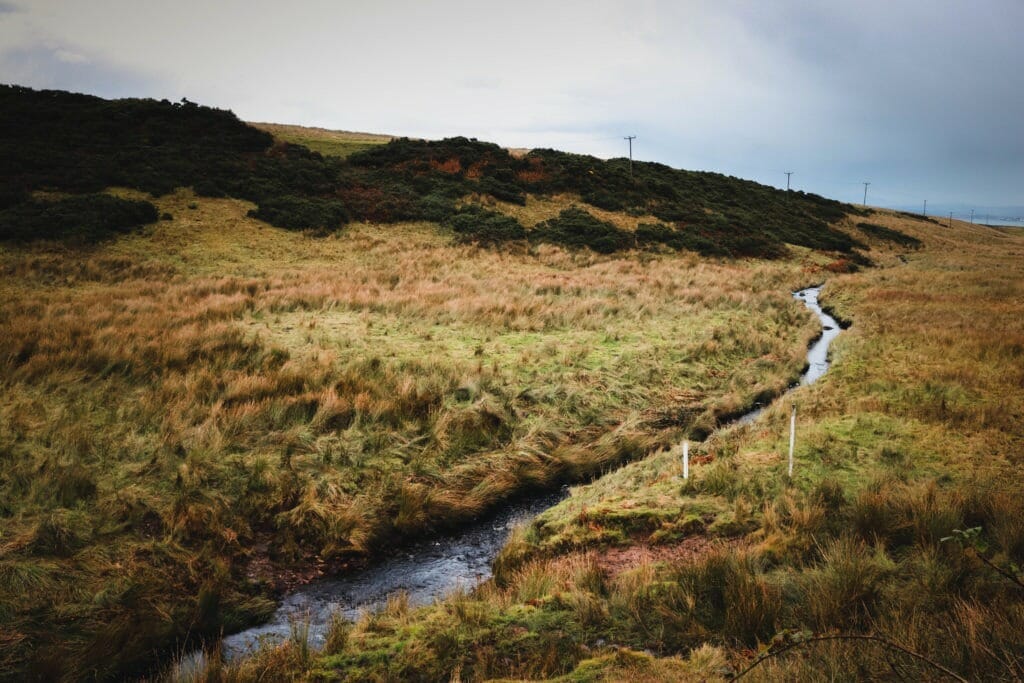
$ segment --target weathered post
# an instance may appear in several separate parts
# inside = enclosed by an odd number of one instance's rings
[[[688,479],[689,465],[689,453],[688,440],[684,440],[683,445],[683,454],[682,458],[683,470],[683,476],[684,480]]]
[[[794,465],[795,430],[796,416],[796,407],[794,402],[792,408],[790,430],[789,457],[788,458],[788,476],[792,480]]]

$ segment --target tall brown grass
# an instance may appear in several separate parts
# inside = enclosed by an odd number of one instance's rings
[[[247,218],[245,202],[196,198],[182,192],[156,200],[173,217],[142,233],[80,252],[45,244],[0,251],[0,387],[0,577],[3,642],[25,642],[8,667],[19,674],[52,677],[89,669],[101,677],[143,666],[155,651],[253,621],[268,613],[270,590],[287,576],[364,558],[391,540],[473,517],[520,490],[588,477],[639,456],[748,402],[765,387],[781,388],[799,367],[814,325],[786,293],[809,278],[801,262],[710,263],[688,256],[633,254],[606,257],[545,247],[523,252],[486,250],[456,244],[435,225],[353,226],[342,235],[321,239],[274,230]],[[678,399],[678,386],[700,386],[700,391]]]

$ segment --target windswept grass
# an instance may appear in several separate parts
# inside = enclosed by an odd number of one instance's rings
[[[1020,372],[1024,321],[1023,241],[1004,232],[957,223],[952,230],[878,211],[871,219],[922,242],[921,249],[907,255],[891,242],[876,244],[871,253],[881,268],[830,279],[822,300],[854,325],[836,341],[830,374],[767,411],[754,424],[717,431],[693,449],[689,482],[679,478],[678,450],[666,449],[573,490],[569,498],[515,534],[495,566],[495,580],[474,593],[424,608],[400,624],[381,616],[372,635],[356,629],[354,637],[322,654],[312,677],[334,680],[400,677],[483,679],[563,676],[565,680],[616,680],[628,675],[648,680],[711,680],[736,674],[756,661],[750,647],[774,654],[745,675],[749,680],[824,680],[839,677],[932,680],[945,668],[971,680],[1017,680],[1024,672],[1024,598],[1019,567],[1024,563],[1024,486],[1018,470],[1024,436],[1024,376]],[[785,477],[790,402],[797,405],[796,474],[791,483]],[[523,637],[538,645],[530,656],[493,658]],[[542,646],[550,638],[561,639],[558,658]],[[455,614],[474,614],[469,624]]]
[[[269,614],[273,590],[369,556],[396,539],[473,517],[520,490],[584,479],[669,444],[685,433],[700,433],[766,391],[780,390],[798,371],[815,322],[787,294],[816,276],[815,254],[784,262],[707,262],[691,256],[631,252],[610,256],[546,246],[504,252],[462,244],[435,224],[355,225],[326,239],[270,228],[247,216],[252,204],[232,199],[202,199],[181,191],[153,201],[172,219],[84,251],[43,243],[0,250],[0,381],[4,397],[0,405],[0,607],[3,643],[5,671],[50,679],[88,670],[102,678],[147,665],[155,652],[247,624]],[[563,664],[523,665],[524,675],[568,670]]]

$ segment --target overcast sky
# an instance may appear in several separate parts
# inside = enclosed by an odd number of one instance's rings
[[[689,169],[718,171],[784,187],[790,170],[794,187],[849,201],[861,201],[864,181],[870,181],[869,204],[914,206],[962,203],[966,206],[1024,205],[1024,0],[830,0],[586,1],[479,0],[291,2],[183,0],[0,0],[0,82],[92,93],[106,97],[143,96],[192,101],[234,110],[243,119],[428,137],[465,135],[517,147],[552,147],[610,157],[627,153],[623,135],[635,134],[634,157]]]

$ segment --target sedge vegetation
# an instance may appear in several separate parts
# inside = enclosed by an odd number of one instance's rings
[[[1020,475],[1024,431],[1024,235],[954,222],[952,230],[891,212],[874,211],[867,231],[852,217],[843,226],[867,234],[877,269],[829,277],[822,300],[852,326],[835,341],[832,370],[814,385],[800,388],[749,424],[716,430],[692,450],[691,479],[681,480],[678,448],[666,448],[573,490],[570,497],[515,534],[495,564],[495,578],[472,593],[460,593],[416,610],[398,595],[382,610],[352,623],[337,622],[321,653],[300,652],[296,641],[269,648],[217,672],[220,680],[251,681],[268,671],[315,680],[727,680],[741,673],[745,680],[1019,680],[1024,673],[1024,483]],[[790,403],[798,408],[795,478],[785,478]]]
[[[147,201],[172,218],[88,248],[52,242],[11,245],[0,250],[3,402],[0,406],[0,619],[1,669],[17,677],[107,676],[147,667],[158,652],[258,621],[272,611],[274,592],[322,572],[342,569],[405,537],[476,516],[516,492],[584,478],[672,443],[681,433],[703,434],[760,396],[781,391],[799,372],[816,323],[787,294],[812,280],[832,256],[805,251],[786,261],[707,261],[694,255],[631,250],[609,255],[542,245],[495,250],[463,243],[456,233],[430,223],[354,224],[327,238],[273,228],[247,214],[253,205],[242,200],[201,198],[182,190]],[[114,190],[126,202],[143,197],[136,190]]]

